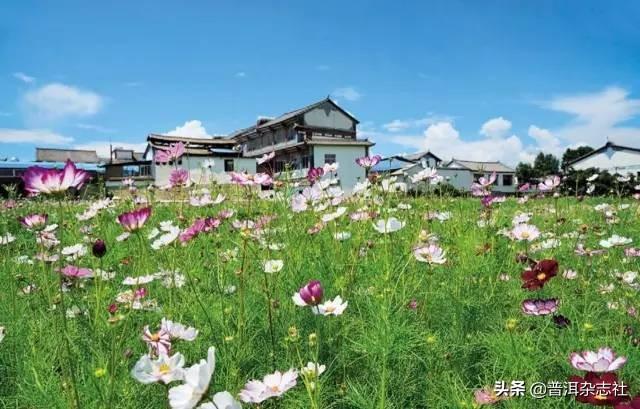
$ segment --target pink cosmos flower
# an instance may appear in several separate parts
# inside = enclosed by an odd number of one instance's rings
[[[65,276],[71,278],[88,278],[93,276],[93,272],[87,268],[83,268],[71,265],[67,265],[59,271]]]
[[[414,257],[421,262],[425,262],[431,264],[443,264],[447,261],[446,257],[446,252],[442,248],[435,244],[429,244],[429,245],[418,247],[413,250]]]
[[[158,356],[162,354],[169,355],[171,347],[171,336],[169,331],[165,328],[161,327],[159,331],[154,333],[151,332],[148,325],[144,327],[142,338],[145,341],[149,347],[150,351],[154,356]]]
[[[479,405],[492,405],[500,401],[502,397],[498,397],[495,391],[489,387],[485,387],[487,388],[477,389],[474,393],[475,402]]]
[[[179,235],[179,239],[183,244],[191,240],[195,237],[202,232],[208,232],[218,227],[221,223],[220,219],[209,217],[204,219],[200,218],[195,220],[191,226],[186,229]]]
[[[523,223],[517,225],[511,230],[510,235],[513,240],[522,241],[528,241],[530,242],[536,240],[540,236],[540,232],[536,226]]]
[[[542,182],[538,184],[538,189],[542,192],[548,192],[552,191],[558,187],[560,185],[561,181],[560,177],[557,175],[552,175],[554,176],[549,176]]]
[[[273,150],[272,152],[264,154],[262,157],[256,159],[257,164],[259,165],[268,162],[275,157],[275,153]]]
[[[496,172],[493,172],[490,176],[489,178],[481,177],[479,179],[477,183],[481,186],[486,188],[487,187],[491,185],[496,181],[497,177],[497,176]]]
[[[163,149],[159,149],[155,152],[154,161],[158,163],[167,163],[173,160],[177,160],[184,154],[185,150],[185,146],[183,142],[177,142],[179,143],[170,144],[169,148],[165,150]]]
[[[218,219],[224,220],[232,217],[234,213],[234,211],[229,209],[225,209],[220,211],[217,216]]]
[[[531,188],[530,183],[525,183],[518,187],[518,192],[522,193],[527,191]]]
[[[307,306],[316,306],[322,302],[323,296],[323,288],[319,280],[313,280],[296,292],[292,298],[295,304],[302,307]]]
[[[569,361],[574,368],[578,370],[597,373],[608,372],[613,372],[621,368],[626,363],[627,358],[622,356],[617,357],[613,350],[607,347],[602,347],[597,352],[591,351],[584,351],[581,353],[572,353],[570,356]]]
[[[247,383],[244,388],[239,394],[240,400],[247,403],[260,403],[272,397],[280,397],[288,390],[296,386],[298,374],[296,370],[292,369],[284,373],[277,371],[264,377],[262,381],[256,380],[252,380]]]
[[[380,155],[375,155],[373,156],[366,156],[360,157],[355,160],[356,164],[360,166],[368,169],[374,166],[380,162],[382,158]]]
[[[314,167],[310,168],[309,169],[307,173],[307,179],[311,185],[312,184],[313,184],[324,175],[324,169],[322,168],[312,168]]]
[[[625,248],[624,251],[625,256],[630,257],[640,257],[640,250],[639,248],[635,248],[631,247],[633,248]]]
[[[556,311],[559,303],[557,299],[554,298],[550,299],[528,299],[522,302],[522,310],[524,314],[537,316],[546,315],[553,313]]]
[[[32,214],[18,219],[21,224],[29,230],[39,229],[44,227],[46,225],[48,218],[47,214]]]
[[[256,173],[255,175],[251,175],[245,172],[231,172],[231,182],[238,185],[243,186],[258,186],[256,185],[268,186],[273,183],[271,176],[265,173]]]
[[[118,222],[126,231],[131,232],[136,231],[142,228],[147,220],[150,216],[151,212],[151,207],[145,207],[129,212],[123,213],[118,216]]]
[[[22,177],[25,186],[25,190],[31,195],[42,194],[53,194],[65,192],[70,188],[80,189],[90,178],[90,174],[86,171],[77,169],[74,163],[68,160],[62,170],[56,169],[48,169],[37,166],[29,167],[24,173]]]
[[[177,169],[171,170],[169,181],[170,187],[183,186],[187,186],[190,181],[190,175],[188,170],[181,168]]]

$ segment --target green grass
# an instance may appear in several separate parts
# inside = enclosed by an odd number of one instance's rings
[[[120,243],[114,239],[123,232],[114,217],[134,207],[127,200],[82,223],[73,216],[85,210],[90,202],[23,200],[18,208],[1,212],[0,234],[11,232],[17,240],[0,247],[0,325],[6,326],[6,337],[0,345],[0,406],[8,408],[72,408],[75,387],[81,408],[160,408],[168,405],[165,386],[140,384],[129,374],[135,363],[148,349],[140,337],[145,324],[157,329],[162,316],[200,329],[196,341],[176,343],[175,350],[185,354],[188,366],[205,357],[208,346],[217,347],[216,369],[210,392],[228,390],[235,395],[249,379],[260,379],[267,373],[299,367],[298,352],[303,362],[312,361],[316,347],[309,344],[309,334],[318,334],[319,362],[328,366],[320,381],[320,408],[473,408],[473,390],[503,380],[564,381],[577,372],[567,363],[570,352],[609,346],[629,360],[619,374],[634,394],[640,393],[640,349],[632,344],[632,337],[640,338],[640,323],[625,311],[632,306],[640,309],[638,292],[611,275],[640,268],[636,259],[626,259],[620,247],[590,259],[573,254],[577,238],[562,237],[586,224],[585,247],[598,248],[598,241],[614,233],[640,241],[637,204],[629,199],[559,199],[560,224],[556,222],[553,199],[535,199],[521,206],[513,199],[493,207],[493,227],[479,228],[477,222],[481,209],[478,199],[410,198],[392,195],[384,199],[383,214],[401,202],[411,204],[412,209],[388,213],[407,223],[403,229],[385,236],[375,232],[370,221],[352,223],[346,214],[314,236],[307,233],[323,213],[292,213],[284,201],[226,202],[209,209],[154,203],[152,216],[140,234]],[[56,269],[67,264],[17,263],[17,256],[33,257],[39,250],[32,232],[23,229],[15,218],[36,212],[49,214],[49,223],[59,223],[58,236],[64,247],[85,241],[81,226],[93,227],[87,240],[89,253],[72,265],[116,271],[116,278],[109,281],[87,280],[82,287],[74,287],[60,299]],[[556,258],[562,270],[576,269],[579,278],[567,281],[559,274],[536,294],[520,288],[523,265],[516,262],[516,255],[524,246],[496,233],[503,227],[510,227],[514,213],[533,212],[531,224],[562,239],[560,247],[532,253],[535,258]],[[120,306],[124,319],[110,324],[107,308],[124,287],[123,277],[157,273],[161,268],[180,271],[187,276],[187,285],[169,290],[157,280],[145,286],[159,305],[159,311],[129,311]],[[237,213],[212,233],[202,234],[184,246],[177,243],[157,251],[151,249],[147,233],[165,219],[186,227],[197,217],[212,216],[231,207]],[[343,316],[323,318],[293,304],[291,296],[312,278],[322,281],[327,299],[340,295],[350,303]],[[573,322],[567,329],[558,329],[548,317],[525,317],[520,310],[522,300],[539,296],[561,298],[560,313]],[[449,260],[445,265],[429,265],[415,261],[411,251],[423,229],[438,235]],[[283,243],[283,250],[271,250],[231,228],[231,219],[255,219],[264,214],[276,215],[264,236],[264,243]],[[504,408],[580,408],[570,397],[537,400],[527,396],[499,403]],[[312,407],[301,379],[283,398],[266,401],[261,408],[301,408]],[[593,207],[600,202],[632,204],[618,213],[619,223],[610,225]],[[240,288],[239,275],[245,276],[245,327],[240,331],[241,292],[225,293],[228,284]],[[284,270],[265,278],[261,262],[270,259],[284,260]],[[96,237],[107,241],[108,252],[101,261],[91,255],[90,244]],[[443,222],[423,220],[426,210],[451,211],[452,219]],[[66,308],[75,305],[87,314],[64,320],[60,312],[63,301]],[[335,231],[351,231],[351,239],[339,242],[332,237]],[[220,254],[238,247],[238,257],[227,262]],[[600,285],[615,283],[612,293],[600,294]],[[273,344],[268,315],[268,305],[273,305]],[[35,283],[37,290],[25,295],[22,288]],[[355,201],[346,205],[351,212],[364,204]],[[406,307],[413,298],[419,305],[415,311]],[[608,309],[608,301],[619,303],[619,309]],[[498,280],[499,274],[509,274],[510,281]],[[633,337],[624,332],[628,326],[635,330]],[[289,336],[295,326],[297,337]]]

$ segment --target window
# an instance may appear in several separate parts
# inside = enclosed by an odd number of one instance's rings
[[[310,166],[310,157],[306,155],[302,157],[302,168],[309,168]]]
[[[513,176],[511,175],[504,175],[502,176],[503,186],[512,186],[513,184]]]
[[[475,182],[478,182],[480,178],[484,176],[485,175],[477,173],[473,175],[473,178]]]
[[[233,172],[234,170],[234,160],[232,159],[225,159],[224,162],[224,171],[227,172]]]
[[[325,154],[324,157],[324,163],[327,164],[332,164],[336,162],[336,155],[334,154]]]
[[[281,160],[277,160],[275,163],[275,172],[282,172],[284,169],[284,162]]]

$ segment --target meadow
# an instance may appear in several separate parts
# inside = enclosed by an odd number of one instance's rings
[[[388,178],[360,185],[354,195],[346,195],[328,179],[318,179],[300,195],[293,186],[261,176],[236,175],[233,187],[191,185],[177,174],[169,191],[162,192],[129,186],[112,199],[73,199],[62,174],[56,189],[40,188],[38,196],[2,202],[0,225],[0,321],[3,337],[0,347],[0,406],[8,408],[288,408],[470,408],[485,405],[507,408],[577,408],[595,404],[632,408],[623,402],[640,393],[639,250],[638,200],[631,197],[554,197],[552,188],[546,195],[521,194],[504,199],[491,196],[489,180],[479,197],[452,197],[431,193],[413,197],[402,192],[402,185]],[[538,382],[546,386],[542,396],[533,397],[530,388]],[[268,197],[257,186],[274,183],[276,193]],[[585,381],[610,385],[585,391]],[[614,384],[624,384],[626,397],[611,390]],[[501,381],[511,391],[499,392]],[[521,380],[525,393],[517,392]]]

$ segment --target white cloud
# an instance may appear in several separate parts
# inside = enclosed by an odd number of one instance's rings
[[[66,144],[72,142],[73,138],[64,136],[49,130],[43,129],[20,129],[0,128],[0,143],[31,143],[35,144],[58,145]]]
[[[104,127],[97,125],[83,123],[80,123],[76,124],[76,128],[94,131],[102,133],[112,133],[116,131],[113,129]]]
[[[205,138],[209,137],[204,126],[203,126],[201,121],[196,120],[185,121],[184,125],[176,127],[174,130],[166,132],[165,135],[180,136],[199,138]]]
[[[498,138],[494,137],[475,140],[463,140],[451,121],[441,121],[428,126],[422,136],[390,136],[391,141],[400,145],[411,147],[417,150],[429,150],[444,159],[449,159],[453,157],[461,159],[483,161],[499,161],[513,166],[520,161],[530,161],[532,157],[531,153],[525,151],[522,141],[516,135]]]
[[[33,83],[35,80],[35,78],[26,74],[22,72],[17,72],[13,73],[13,75],[15,78],[25,83]]]
[[[390,132],[397,132],[405,130],[411,127],[411,123],[409,121],[401,120],[397,119],[383,125],[383,128]]]
[[[79,88],[59,83],[52,83],[28,92],[24,96],[24,102],[30,113],[35,115],[44,119],[58,119],[69,116],[88,116],[93,115],[100,111],[103,105],[103,98],[99,95],[91,91],[83,90]]]
[[[422,128],[435,123],[440,122],[453,122],[453,117],[442,115],[438,115],[430,113],[428,117],[417,119],[410,119],[402,120],[396,119],[388,123],[381,125],[384,129],[390,132],[398,132],[403,131],[414,128]]]
[[[559,157],[563,154],[565,148],[562,144],[559,138],[553,135],[553,133],[547,129],[541,128],[534,125],[531,125],[528,130],[528,135],[536,141],[538,149],[546,153],[551,153]]]
[[[512,123],[501,116],[489,120],[483,124],[480,130],[480,134],[490,138],[500,138],[506,135],[510,130],[512,126]]]
[[[552,131],[554,135],[573,144],[585,143],[595,147],[603,145],[607,138],[618,143],[636,146],[640,145],[640,127],[620,126],[630,120],[636,118],[640,115],[640,99],[629,98],[629,91],[619,87],[609,87],[599,92],[556,97],[542,104],[545,108],[569,114],[574,118],[566,125]]]
[[[337,88],[330,94],[334,97],[338,98],[342,98],[348,101],[355,101],[359,100],[362,96],[355,88],[351,87],[346,87],[342,88]]]
[[[134,143],[115,141],[94,141],[86,143],[74,145],[72,149],[88,150],[92,150],[96,151],[99,157],[104,158],[109,158],[110,154],[110,145],[114,150],[115,148],[132,149],[137,152],[144,152],[146,148],[146,143]]]
[[[238,78],[243,78],[247,76],[246,72],[240,71],[241,72],[237,72],[234,76]]]

